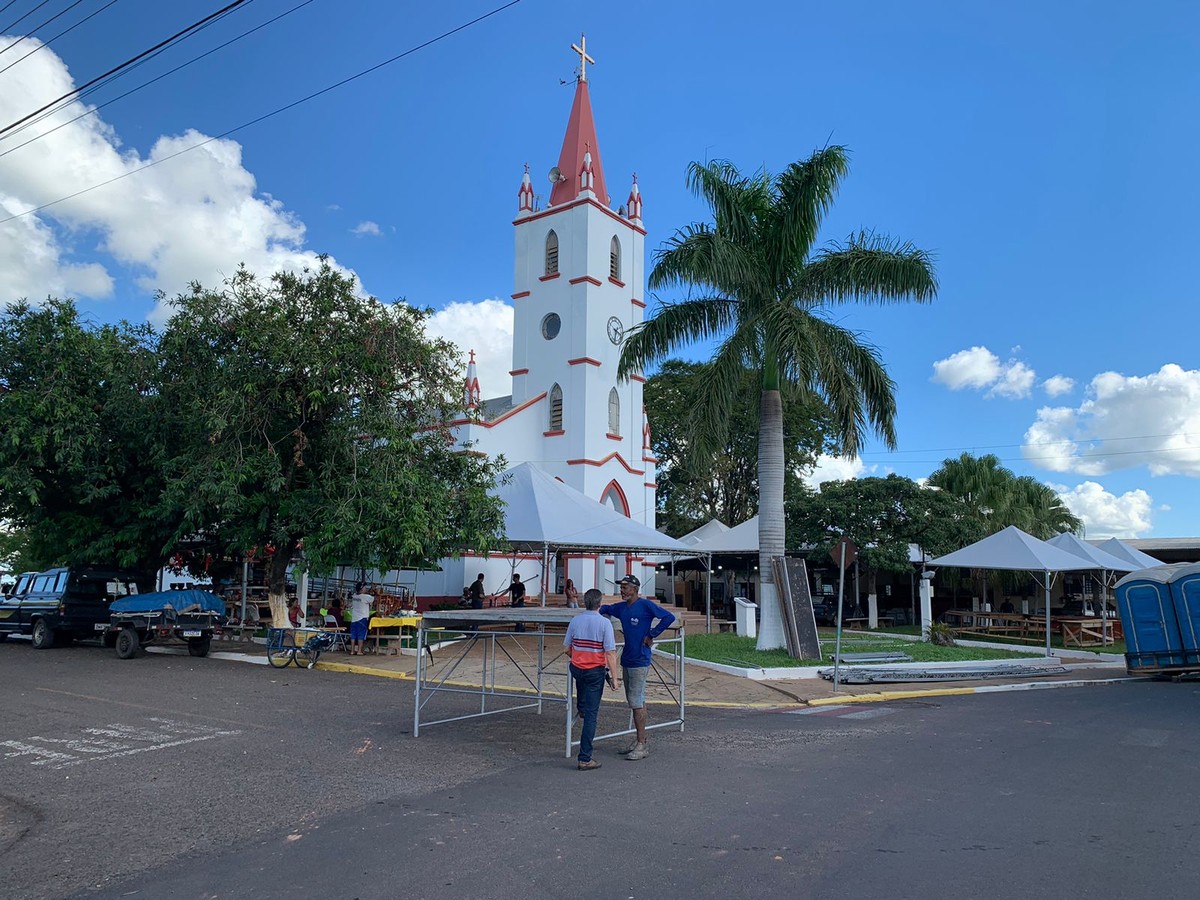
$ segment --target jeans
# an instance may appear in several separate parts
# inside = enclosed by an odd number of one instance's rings
[[[601,667],[586,669],[579,669],[572,664],[569,668],[575,682],[577,710],[583,723],[578,762],[589,762],[592,757],[593,741],[605,680],[605,669]]]

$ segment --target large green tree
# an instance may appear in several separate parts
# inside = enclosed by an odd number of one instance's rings
[[[24,563],[42,566],[93,563],[120,564],[151,572],[165,560],[176,527],[159,504],[165,485],[162,467],[165,425],[157,391],[157,368],[153,332],[146,325],[98,325],[81,318],[72,301],[51,299],[42,304],[14,303],[0,320],[0,516],[20,535]]]
[[[444,424],[461,400],[461,366],[453,345],[424,335],[426,313],[402,303],[387,304],[359,294],[356,282],[323,262],[316,271],[277,274],[265,281],[241,270],[218,291],[196,286],[174,300],[174,313],[161,337],[162,399],[180,439],[167,461],[168,487],[163,501],[179,512],[179,535],[212,535],[226,552],[256,551],[267,558],[268,592],[276,625],[286,626],[285,591],[288,562],[300,555],[315,571],[329,571],[340,562],[385,569],[439,558],[461,548],[489,549],[503,529],[500,505],[487,493],[497,473],[496,463],[457,450]]]
[[[680,228],[658,253],[648,284],[653,291],[679,285],[691,289],[686,299],[660,304],[652,317],[632,331],[623,349],[620,374],[637,374],[678,348],[696,342],[718,342],[696,414],[696,435],[715,453],[747,367],[758,373],[759,403],[758,466],[761,627],[759,649],[784,647],[782,622],[770,561],[785,550],[783,387],[826,404],[837,441],[848,453],[859,450],[869,429],[894,447],[895,388],[878,354],[860,335],[831,321],[827,308],[850,302],[929,301],[937,291],[930,254],[911,245],[864,230],[840,242],[818,246],[821,225],[849,168],[846,148],[831,145],[791,165],[775,177],[763,172],[744,176],[731,162],[691,163],[687,183],[709,206],[713,220]]]
[[[714,518],[734,526],[758,514],[757,448],[758,442],[758,374],[746,369],[717,453],[697,458],[694,436],[695,411],[710,376],[710,364],[667,359],[645,384],[644,399],[651,428],[653,453],[658,462],[656,495],[659,527],[674,536],[681,536]],[[827,439],[827,412],[821,403],[800,399],[785,405],[783,426],[786,489],[790,494],[800,483],[799,470],[810,468],[820,452],[836,452],[837,446]]]

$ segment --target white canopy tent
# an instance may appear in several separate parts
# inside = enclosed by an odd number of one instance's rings
[[[573,489],[532,464],[525,463],[508,470],[499,480],[492,493],[505,503],[505,536],[514,550],[543,553],[543,572],[551,551],[592,550],[665,552],[674,556],[694,556],[697,551],[679,541],[631,519]],[[540,596],[542,606],[546,601],[546,586],[543,580]]]
[[[1144,568],[1156,567],[1162,565],[1162,561],[1140,551],[1117,538],[1113,537],[1099,544],[1098,549],[1134,564],[1134,571]]]
[[[1067,571],[1084,571],[1095,568],[1094,562],[1038,539],[1013,526],[1009,527],[966,547],[931,561],[930,566],[993,569],[1042,573],[1045,592],[1045,610],[1046,656],[1051,656],[1050,639],[1050,592],[1052,584],[1052,574]]]

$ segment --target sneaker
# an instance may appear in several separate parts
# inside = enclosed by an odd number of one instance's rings
[[[637,748],[638,744],[635,738],[635,740],[625,747],[616,751],[617,755],[625,756],[632,752]]]
[[[577,763],[577,769],[583,771],[598,769],[603,765],[598,761],[594,760]]]
[[[638,760],[643,759],[649,756],[649,751],[647,745],[643,743],[639,743],[626,755],[626,759],[631,760]]]

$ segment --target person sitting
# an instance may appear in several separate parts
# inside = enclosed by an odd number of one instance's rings
[[[573,583],[572,579],[566,578],[564,592],[568,608],[579,608],[579,592]]]
[[[1015,611],[1014,605],[1011,598],[1006,598],[999,608],[999,612],[1004,613],[1014,613]]]
[[[298,599],[293,598],[288,601],[287,607],[289,620],[293,628],[297,628],[302,627],[304,620],[300,608]]]

